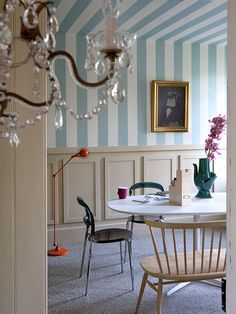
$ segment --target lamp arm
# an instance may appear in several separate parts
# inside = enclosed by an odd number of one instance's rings
[[[109,79],[107,75],[103,80],[96,82],[88,82],[82,79],[79,74],[77,68],[76,64],[72,56],[67,51],[59,50],[60,51],[50,52],[50,53],[48,57],[48,62],[49,60],[51,64],[52,63],[54,62],[56,58],[62,58],[67,60],[69,65],[70,71],[73,78],[77,84],[80,84],[86,87],[98,87],[104,85],[107,80]]]
[[[74,155],[73,155],[63,164],[62,165],[53,175],[54,178],[68,163],[76,156]]]

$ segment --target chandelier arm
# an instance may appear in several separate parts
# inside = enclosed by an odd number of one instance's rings
[[[49,106],[53,103],[52,102],[51,100],[38,103],[33,102],[27,99],[16,93],[12,92],[6,92],[6,96],[9,101],[11,99],[23,103],[28,106],[34,107],[38,108],[37,107]],[[0,103],[1,105],[1,101]]]
[[[107,76],[102,80],[98,82],[88,82],[82,79],[79,74],[77,69],[76,64],[73,58],[68,52],[60,50],[62,51],[59,51],[51,52],[48,57],[48,61],[52,62],[58,57],[63,57],[69,61],[72,69],[73,70],[73,74],[77,82],[84,86],[89,87],[98,87],[104,85],[109,79],[109,77]]]
[[[35,4],[39,4],[37,9],[36,11],[38,15],[40,14],[41,10],[45,7],[46,7],[48,15],[50,16],[50,11],[49,13],[48,5],[51,5],[49,4],[53,5],[53,2],[51,1],[44,2],[44,3],[40,1],[36,1]]]

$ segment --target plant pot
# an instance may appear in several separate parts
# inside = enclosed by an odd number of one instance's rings
[[[213,184],[216,178],[217,177],[215,173],[211,172],[210,171],[210,163],[208,158],[200,158],[199,161],[199,166],[198,168],[196,164],[193,164],[194,168],[194,182],[198,190],[198,194],[194,197],[201,198],[212,198],[210,191]]]

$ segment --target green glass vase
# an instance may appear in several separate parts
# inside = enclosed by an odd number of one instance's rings
[[[210,166],[209,159],[207,158],[200,158],[199,161],[199,166],[198,168],[196,164],[193,164],[194,168],[194,182],[198,190],[198,194],[194,197],[201,198],[212,198],[210,191],[213,184],[216,178],[216,174],[210,171]]]

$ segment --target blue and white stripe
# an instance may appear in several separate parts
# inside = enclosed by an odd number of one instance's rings
[[[167,145],[198,144],[203,143],[209,128],[209,124],[207,120],[218,113],[225,114],[226,110],[226,89],[227,39],[227,0],[190,0],[186,1],[174,0],[123,0],[121,6],[121,14],[119,18],[120,27],[131,32],[136,32],[138,36],[137,42],[133,48],[133,58],[134,70],[133,74],[122,72],[122,81],[126,91],[126,100],[121,106],[109,101],[108,107],[104,107],[97,117],[88,121],[75,121],[68,113],[64,115],[64,126],[62,130],[56,132],[53,126],[54,120],[54,109],[48,114],[48,147],[66,147],[87,146],[91,147],[108,146],[127,146],[169,144]],[[84,71],[84,64],[87,49],[85,36],[89,33],[96,32],[104,27],[104,21],[101,8],[102,1],[94,0],[74,0],[62,1],[56,0],[57,16],[60,23],[60,31],[57,37],[57,48],[69,51],[75,58],[80,75],[85,79],[92,81],[100,80],[94,73]],[[189,132],[177,133],[151,133],[151,80],[163,80],[190,81]],[[96,105],[101,93],[101,89],[88,90],[75,85],[69,74],[69,69],[60,59],[56,64],[56,69],[62,88],[62,94],[69,106],[80,113],[84,113]]]

